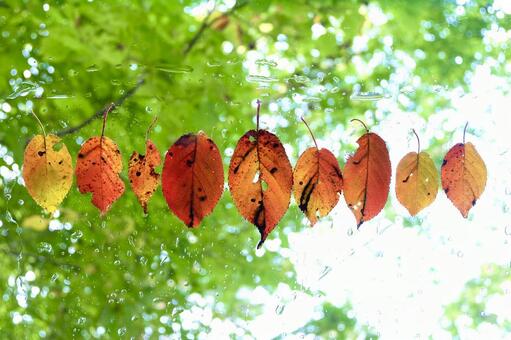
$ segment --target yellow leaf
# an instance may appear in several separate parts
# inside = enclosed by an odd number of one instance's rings
[[[396,194],[399,201],[409,212],[411,216],[415,215],[433,202],[437,196],[439,178],[436,167],[430,156],[425,152],[415,153],[417,152],[410,152],[402,158],[398,165],[396,179]]]
[[[29,193],[36,202],[39,205],[50,213],[56,210],[58,205],[61,203],[69,191],[72,184],[72,173],[73,173],[71,156],[59,137],[49,134],[46,138],[42,135],[37,135],[30,141],[25,150],[23,168],[23,178],[27,189]]]

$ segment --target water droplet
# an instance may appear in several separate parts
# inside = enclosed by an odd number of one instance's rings
[[[64,94],[56,94],[58,95],[47,96],[46,99],[56,99],[54,100],[65,99],[73,98],[76,96]]]
[[[347,232],[347,234],[348,236],[352,236],[354,232],[352,228],[349,228]]]
[[[305,97],[303,100],[303,102],[318,102],[322,100],[318,97],[308,96],[310,97]]]
[[[86,72],[97,72],[99,69],[100,68],[96,65],[94,64],[86,68]]]
[[[186,65],[179,65],[163,64],[155,67],[156,70],[167,73],[189,73],[193,71],[193,67]]]
[[[77,231],[73,233],[72,232],[70,239],[72,243],[76,243],[83,235],[82,231]]]
[[[375,92],[354,92],[350,97],[351,100],[356,101],[376,101],[384,98],[388,98],[387,96],[381,93]]]
[[[261,83],[267,83],[274,82],[278,81],[278,79],[274,77],[258,75],[249,75],[245,78],[248,82]]]
[[[298,83],[302,83],[305,84],[310,82],[311,81],[308,77],[299,75],[294,75],[293,77],[289,78],[289,80],[293,80]]]
[[[47,253],[51,254],[53,252],[53,248],[52,248],[51,244],[50,244],[46,242],[41,242],[38,247],[38,252],[41,253]]]
[[[255,61],[256,65],[265,66],[276,67],[277,65],[278,64],[274,61],[266,59],[259,59]]]
[[[126,327],[121,327],[123,328],[119,328],[117,332],[118,335],[120,336],[125,335],[127,331]]]
[[[505,228],[505,233],[507,236],[511,236],[511,225],[507,225]]]

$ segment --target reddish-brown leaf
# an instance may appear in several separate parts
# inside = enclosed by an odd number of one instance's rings
[[[189,227],[198,226],[204,217],[213,211],[222,194],[224,182],[223,167],[220,153],[215,143],[203,132],[196,134],[188,134],[181,137],[168,149],[162,173],[162,188],[164,196],[170,209]]]
[[[122,169],[122,161],[119,149],[115,143],[109,138],[96,136],[89,139],[83,144],[79,152],[76,167],[77,186],[82,194],[92,192],[92,203],[104,214],[108,211],[112,203],[116,201],[123,193],[125,188],[123,182],[119,176]]]
[[[357,140],[359,147],[354,155],[351,156],[347,161],[344,172],[344,195],[349,208],[351,209],[356,218],[358,228],[364,222],[369,220],[376,216],[382,209],[385,205],[388,196],[391,173],[391,167],[388,150],[383,139],[376,134],[372,133],[366,133]]]
[[[487,172],[485,164],[472,143],[468,142],[464,144],[459,143],[452,147],[447,153],[444,158],[441,170],[442,187],[447,196],[458,209],[464,218],[467,218],[469,210],[474,206],[484,190],[487,178]]]
[[[146,140],[146,154],[145,156],[135,151],[132,154],[129,161],[128,175],[132,189],[136,195],[139,202],[143,208],[145,214],[147,214],[147,205],[148,201],[158,186],[159,185],[160,175],[155,172],[155,167],[159,166],[161,162],[161,157],[158,150],[151,140]]]
[[[343,180],[340,168],[336,158],[329,150],[325,149],[318,150],[315,146],[304,151],[298,160],[294,170],[294,197],[300,208],[306,215],[312,226],[317,222],[318,217],[324,217],[334,208],[338,201],[340,193],[342,192]]]
[[[259,248],[288,209],[292,187],[293,179],[292,169],[284,148],[277,136],[265,130],[250,130],[241,137],[237,144],[230,163],[228,181],[232,197],[238,210],[242,216],[257,227],[261,235],[261,240],[258,245]]]

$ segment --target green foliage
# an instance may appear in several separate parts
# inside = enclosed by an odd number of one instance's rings
[[[467,282],[463,291],[458,300],[445,307],[446,329],[455,337],[460,337],[460,325],[461,317],[465,318],[463,322],[467,322],[467,317],[471,326],[475,329],[484,323],[493,324],[508,332],[511,331],[511,320],[507,319],[498,318],[496,314],[488,310],[488,302],[491,299],[503,299],[509,292],[509,288],[511,284],[509,267],[505,267],[496,265],[487,265],[482,268],[481,276]]]
[[[0,3],[0,99],[11,107],[0,118],[1,167],[8,171],[20,170],[25,142],[40,131],[27,110],[33,107],[51,134],[77,125],[113,101],[127,97],[110,115],[105,134],[117,142],[125,161],[133,150],[144,151],[144,132],[156,114],[160,119],[151,137],[162,153],[182,134],[203,130],[219,144],[226,168],[237,139],[254,125],[253,99],[263,99],[263,118],[281,118],[273,128],[284,143],[292,143],[291,162],[297,160],[299,149],[296,144],[307,132],[295,117],[305,113],[318,139],[337,131],[346,131],[350,119],[363,115],[371,126],[379,122],[372,103],[350,101],[355,84],[360,84],[363,91],[396,91],[410,83],[415,87],[409,102],[400,102],[399,109],[427,117],[430,113],[448,106],[450,102],[435,90],[435,86],[452,87],[465,86],[473,68],[485,58],[499,59],[494,71],[503,72],[502,65],[511,52],[503,46],[485,47],[481,36],[495,21],[509,29],[510,18],[499,20],[484,1],[469,1],[464,17],[456,17],[453,1],[361,1],[240,1],[229,10],[220,2],[208,20],[216,20],[224,13],[230,20],[224,30],[207,27],[201,31],[203,17],[189,14],[200,1],[48,1],[49,11],[44,10],[42,1],[7,0]],[[239,288],[263,287],[272,292],[281,281],[294,289],[302,289],[296,282],[292,263],[278,252],[266,251],[263,257],[253,252],[259,235],[236,211],[228,192],[198,230],[188,230],[169,211],[159,189],[149,204],[149,216],[145,216],[129,188],[104,219],[74,186],[56,217],[43,216],[19,180],[2,175],[0,183],[5,199],[0,201],[0,244],[1,258],[0,289],[3,299],[0,309],[1,335],[10,338],[62,338],[98,336],[98,327],[104,327],[105,336],[113,338],[126,334],[139,339],[149,326],[154,334],[181,332],[183,336],[208,332],[208,324],[195,331],[172,327],[182,322],[181,314],[198,304],[189,298],[193,293],[212,298],[209,307],[217,319],[252,319],[259,313],[259,305],[236,298]],[[363,334],[373,337],[346,314],[350,307],[323,306],[324,319],[309,323],[301,331],[328,336]],[[250,82],[244,62],[255,50],[269,58],[284,60],[291,67],[270,69],[274,82]],[[101,121],[95,118],[92,123],[62,138],[73,156],[77,154],[82,141],[101,132]],[[287,233],[304,228],[300,211],[293,205],[270,239],[279,239],[287,247]],[[54,231],[26,229],[27,219],[35,215],[47,221]],[[369,9],[381,9],[389,18],[385,25],[375,25],[366,14]],[[443,139],[432,141],[431,153],[438,162]],[[311,26],[321,24],[327,31],[317,39],[311,38]],[[402,80],[395,72],[408,62],[408,75]],[[16,315],[24,315],[33,321],[15,324]],[[37,70],[26,80],[22,74],[32,66]],[[368,37],[367,44],[355,48],[361,37]],[[276,112],[269,109],[271,101],[281,105]],[[28,294],[26,307],[16,298]],[[306,106],[292,99],[303,95]],[[433,41],[424,40],[425,33],[435,36]],[[35,274],[34,280],[27,280],[27,271]],[[352,151],[354,145],[343,145],[343,150]],[[126,167],[121,176],[128,184]],[[456,64],[455,57],[461,57],[464,63]],[[341,322],[346,325],[342,331],[336,325]]]

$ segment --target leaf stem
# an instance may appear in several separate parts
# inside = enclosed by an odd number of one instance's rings
[[[113,103],[112,103],[104,110],[103,115],[103,122],[101,136],[101,140],[103,139],[104,135],[105,128],[106,124],[107,117],[109,112],[113,110],[115,108],[115,104]]]
[[[260,110],[261,102],[258,98],[257,100],[257,104],[256,119],[257,132],[259,132],[259,127],[260,123],[259,125],[260,119]]]
[[[32,115],[34,116],[38,123],[42,131],[44,138],[44,148],[46,151],[46,136],[47,136],[43,125],[41,121],[38,116],[37,116],[33,110],[30,110]]]
[[[301,117],[302,122],[304,123],[309,131],[310,134],[312,138],[317,150],[319,150],[318,145],[312,131],[310,127],[303,117]]]
[[[362,124],[366,131],[366,133],[369,133],[369,130],[364,122],[360,120],[355,118],[356,119],[351,119],[350,122],[356,121]]]
[[[145,138],[146,142],[148,139],[149,135],[151,131],[155,125],[158,119],[158,116],[155,116],[149,126],[146,131]]]
[[[420,152],[420,140],[418,135],[414,129],[412,129],[412,131],[415,135],[417,139],[418,145],[417,154],[421,153]]]
[[[466,132],[468,125],[468,120],[467,123],[465,125],[463,133],[463,144],[465,144],[465,138]]]

